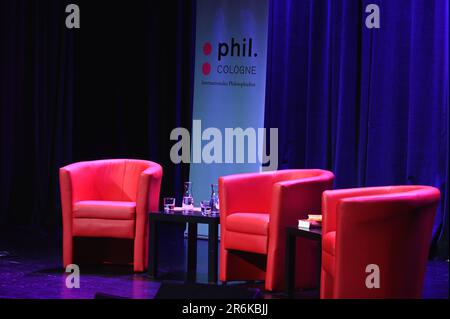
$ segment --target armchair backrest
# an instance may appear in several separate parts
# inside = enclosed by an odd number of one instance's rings
[[[310,178],[315,180],[324,181],[327,186],[322,189],[328,189],[332,187],[334,176],[331,172],[317,169],[294,169],[271,172],[257,173],[239,174],[222,177],[219,178],[219,190],[221,209],[221,217],[236,212],[263,212],[267,213],[273,208],[274,188],[277,184],[289,181],[297,181],[302,182]],[[320,211],[320,195],[319,198],[317,211]]]
[[[283,170],[277,171],[272,174],[274,175],[273,182],[276,183],[278,182],[298,179],[303,179],[313,177],[317,177],[323,175],[328,175],[332,176],[331,172],[326,171],[318,169],[290,169],[288,170]]]
[[[69,171],[72,177],[73,197],[73,201],[84,200],[100,200],[123,201],[136,201],[139,183],[141,173],[154,164],[150,161],[126,159],[114,159],[112,160],[102,160],[76,163],[62,168]]]
[[[219,178],[219,190],[221,217],[223,217],[236,212],[268,212],[270,207],[273,181],[273,172],[268,172],[266,173],[252,173],[231,175]]]
[[[384,194],[388,192],[389,187],[368,187],[366,188],[342,189],[325,191],[322,196],[322,203],[323,225],[323,233],[331,232],[332,231],[336,231],[336,216],[337,214],[336,209],[338,204],[342,199],[355,196],[362,196],[379,195]]]

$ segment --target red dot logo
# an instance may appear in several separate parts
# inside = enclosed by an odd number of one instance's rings
[[[205,76],[209,75],[211,71],[211,65],[207,62],[203,64],[202,67],[202,71]]]
[[[210,55],[212,51],[212,47],[210,42],[206,42],[203,47],[203,53],[206,55]]]

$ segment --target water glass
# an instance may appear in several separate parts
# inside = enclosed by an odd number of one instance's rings
[[[164,198],[163,203],[164,201],[164,211],[166,212],[173,211],[175,207],[175,198],[167,197],[169,198]]]
[[[204,200],[200,202],[200,206],[202,214],[209,215],[211,214],[211,205],[209,200]]]
[[[189,212],[194,210],[194,202],[192,197],[183,197],[182,207],[183,211],[185,211]]]

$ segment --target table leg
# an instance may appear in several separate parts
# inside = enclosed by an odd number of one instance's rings
[[[322,261],[322,243],[320,239],[318,242],[317,261],[318,268],[317,273],[317,289],[319,292],[320,294],[321,284],[321,273],[322,269],[321,265]]]
[[[150,277],[150,278],[155,279],[157,275],[157,262],[158,258],[157,243],[157,223],[153,219],[149,218],[149,250],[148,254],[149,258],[148,265],[148,273]]]
[[[197,224],[195,223],[188,223],[188,247],[187,270],[187,281],[190,282],[195,282],[196,280],[197,256]]]
[[[208,238],[208,282],[216,284],[218,279],[218,225],[215,223],[210,223],[208,229],[209,233]]]
[[[291,298],[294,296],[295,284],[295,257],[296,237],[288,232],[286,234],[286,246],[285,267],[285,271],[286,289],[288,297]]]

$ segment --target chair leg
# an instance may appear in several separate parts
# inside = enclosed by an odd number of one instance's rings
[[[71,235],[65,234],[63,236],[63,266],[65,269],[68,265],[73,264],[73,238]]]
[[[136,242],[136,238],[135,240],[134,248],[133,267],[133,271],[136,272],[144,272],[145,270],[145,261],[144,259],[146,255],[143,249],[145,249],[145,245],[141,243]]]

